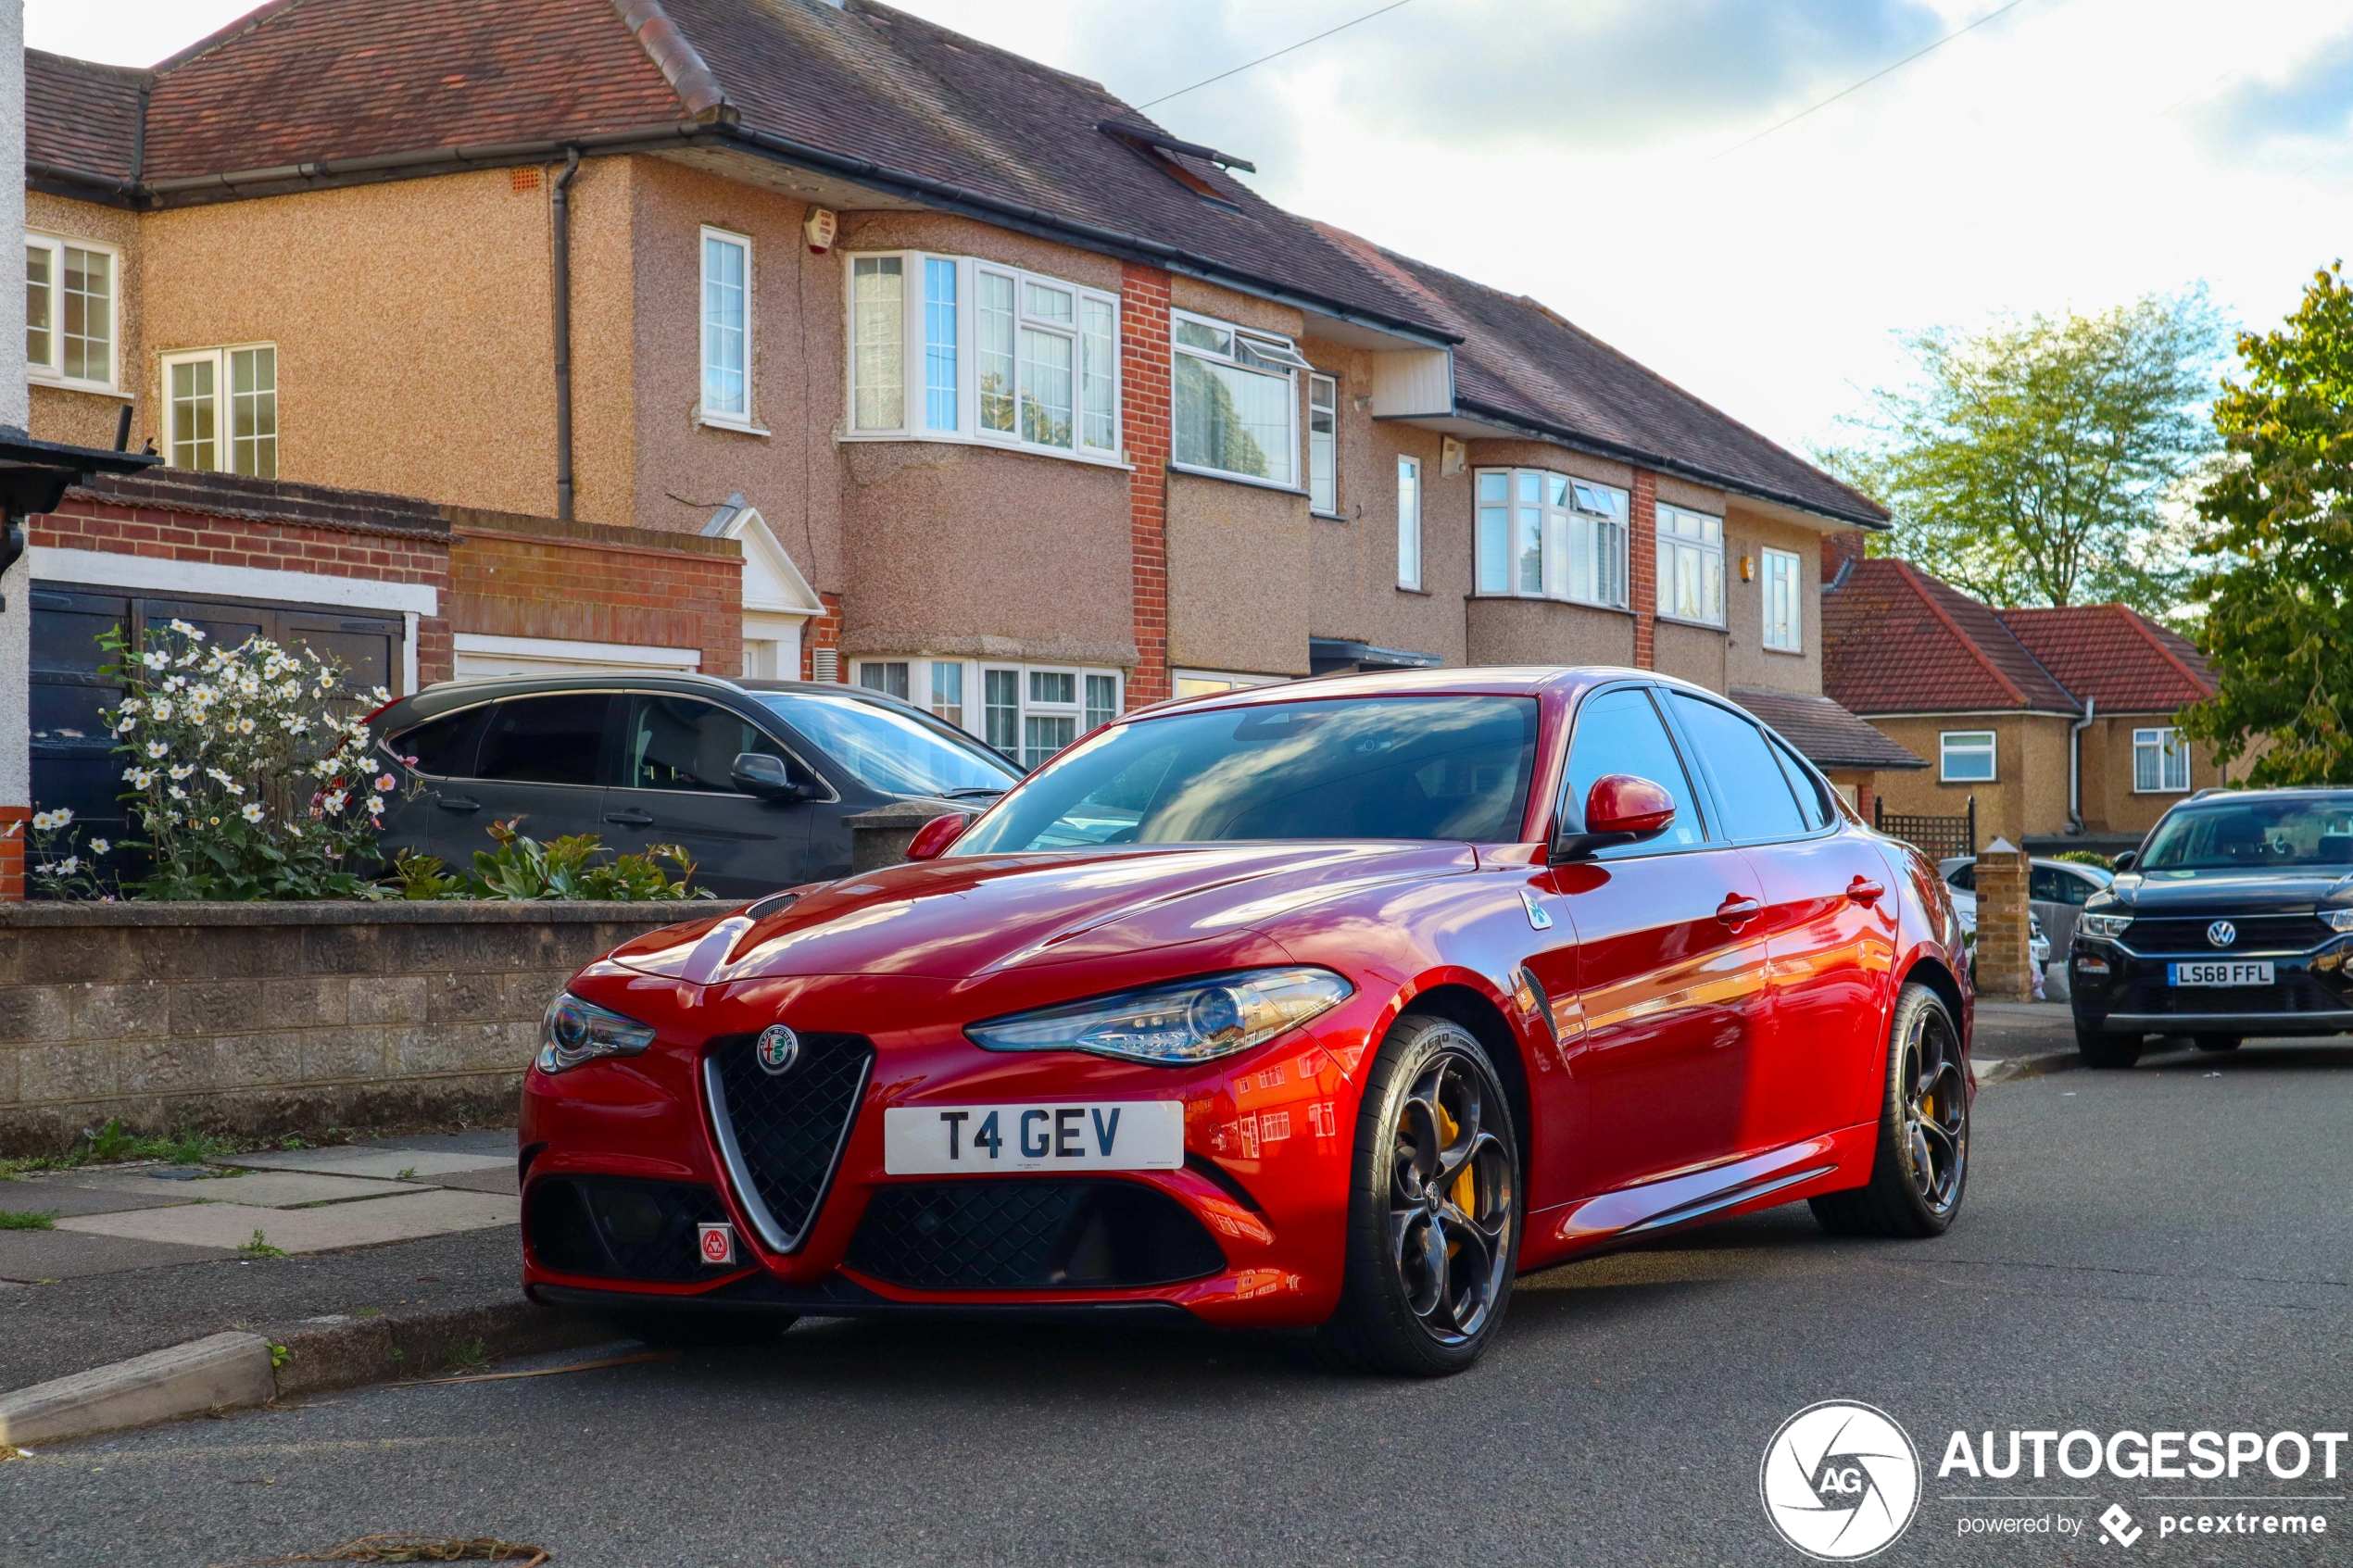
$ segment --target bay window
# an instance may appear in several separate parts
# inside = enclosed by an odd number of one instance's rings
[[[1101,460],[1118,459],[1117,300],[1077,284],[974,258],[900,252],[849,257],[849,437],[972,441]],[[905,395],[909,385],[922,388],[920,399]]]
[[[171,467],[273,480],[278,476],[278,390],[274,345],[258,345],[238,347],[171,352],[161,356],[165,433],[164,458]]]
[[[1722,519],[1662,503],[1656,507],[1657,564],[1657,614],[1714,626],[1723,625],[1724,554]]]
[[[1803,649],[1802,560],[1797,554],[1768,547],[1763,550],[1763,615],[1762,642],[1766,649],[1800,653]]]
[[[86,390],[113,392],[117,383],[117,300],[120,261],[112,248],[31,234],[26,241],[27,367],[31,378]]]
[[[1049,666],[1006,665],[950,659],[857,659],[851,675],[855,684],[904,700],[969,732],[1024,768],[1034,767],[1122,712],[1122,676],[1114,671]],[[977,694],[978,703],[967,705],[967,691]]]
[[[2177,727],[2135,729],[2133,733],[2133,789],[2135,793],[2186,793],[2190,787],[2190,757],[2188,745]]]
[[[1310,370],[1290,340],[1179,312],[1172,314],[1174,458],[1176,467],[1295,488],[1298,403],[1297,374]]]
[[[1478,470],[1476,478],[1476,584],[1478,595],[1541,597],[1616,608],[1628,608],[1628,495],[1620,489],[1542,470]]]
[[[701,230],[701,417],[707,422],[746,428],[751,425],[750,384],[749,376],[751,295],[750,239],[707,226]]]

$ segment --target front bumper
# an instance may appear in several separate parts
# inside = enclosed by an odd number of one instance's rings
[[[2353,1033],[2353,989],[2346,972],[2353,938],[2338,938],[2303,951],[2139,951],[2129,946],[2130,931],[2123,940],[2077,935],[2070,953],[2070,1000],[2077,1026],[2086,1032],[2125,1035],[2296,1035]],[[2219,957],[2271,961],[2275,982],[2267,987],[2182,987],[2168,984],[2170,963],[2212,960]]]

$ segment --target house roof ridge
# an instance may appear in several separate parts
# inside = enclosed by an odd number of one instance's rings
[[[2210,694],[2217,688],[2210,679],[2197,673],[2158,634],[2158,627],[2129,606],[2115,602],[2111,607],[2121,615],[2136,634],[2200,690]]]
[[[255,30],[300,5],[304,0],[265,0],[261,4],[147,69],[156,75],[159,76],[191,61],[234,38]]]
[[[1442,299],[1393,255],[1371,240],[1323,220],[1308,219],[1308,223],[1360,263],[1409,292],[1416,301],[1434,310],[1451,329],[1459,325]]]
[[[120,78],[139,85],[151,84],[158,68],[122,66],[28,46],[24,53],[29,56],[39,56],[73,69]]]
[[[687,112],[698,120],[711,121],[735,119],[735,107],[724,87],[690,39],[668,14],[661,0],[610,0],[614,11],[674,91]]]

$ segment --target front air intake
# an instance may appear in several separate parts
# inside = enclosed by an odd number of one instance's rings
[[[816,1217],[849,1135],[875,1055],[872,1042],[854,1035],[802,1034],[797,1057],[787,1071],[771,1074],[757,1060],[755,1034],[719,1036],[711,1041],[704,1061],[704,1081],[715,1135],[735,1192],[766,1248],[776,1253],[797,1250]]]
[[[1186,1208],[1167,1194],[1139,1183],[1117,1180],[1027,1181],[992,1178],[933,1184],[891,1185],[874,1192],[844,1261],[875,1280],[910,1288],[941,1290],[1130,1288],[1175,1283],[1218,1273],[1227,1262],[1220,1248]]]

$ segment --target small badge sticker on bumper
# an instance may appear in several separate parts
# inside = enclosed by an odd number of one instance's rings
[[[701,1260],[706,1265],[722,1266],[732,1264],[736,1260],[735,1239],[732,1225],[725,1223],[703,1223],[698,1224],[698,1239]]]

